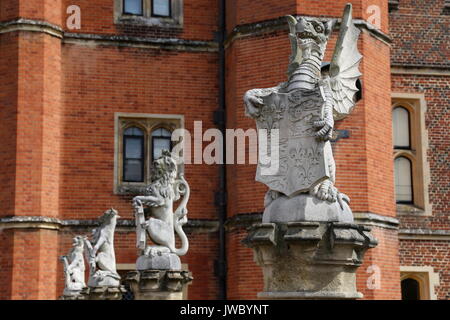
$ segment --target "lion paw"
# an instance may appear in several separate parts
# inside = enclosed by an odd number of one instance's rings
[[[344,208],[344,200],[349,204],[350,200],[348,196],[342,193],[340,193],[331,180],[327,179],[322,182],[317,184],[310,190],[310,194],[324,201],[335,202],[337,201],[342,209]]]

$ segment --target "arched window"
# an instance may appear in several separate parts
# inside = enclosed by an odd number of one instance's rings
[[[164,128],[158,128],[152,132],[152,160],[155,160],[159,158],[162,154],[162,150],[166,150],[171,151],[172,147],[171,136],[171,132],[168,130]]]
[[[414,279],[410,278],[407,278],[403,280],[402,279],[401,284],[402,300],[420,300],[420,285],[418,281]]]
[[[409,112],[406,108],[402,107],[397,107],[393,109],[392,119],[393,123],[393,127],[394,149],[411,149],[410,134],[410,116]]]
[[[123,141],[123,181],[128,182],[144,182],[144,164],[145,160],[144,149],[144,131],[136,127],[131,127],[124,130]]]
[[[395,187],[396,199],[397,203],[413,203],[412,175],[412,167],[411,162],[408,158],[404,157],[399,157],[394,160],[395,180]]]

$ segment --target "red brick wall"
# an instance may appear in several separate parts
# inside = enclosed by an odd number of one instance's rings
[[[449,241],[416,240],[415,240],[400,240],[400,249],[401,265],[406,266],[432,266],[434,272],[439,274],[439,285],[431,289],[434,289],[438,299],[446,300],[450,299],[450,277],[448,260],[450,260],[450,246]]]
[[[215,31],[217,31],[217,10],[218,1],[204,0],[188,1],[184,1],[183,30],[168,29],[131,25],[114,24],[114,0],[96,0],[95,2],[87,0],[79,0],[75,3],[70,0],[63,0],[62,10],[63,22],[62,27],[68,31],[73,32],[103,34],[117,34],[133,36],[164,38],[171,37],[195,40],[213,40]],[[66,20],[69,15],[66,14],[66,8],[74,4],[78,5],[81,10],[81,29],[79,30],[67,30]]]
[[[96,217],[111,205],[118,210],[123,217],[132,217],[131,197],[113,195],[114,173],[114,112],[161,114],[185,114],[185,128],[193,133],[194,120],[202,120],[204,129],[213,128],[212,115],[217,106],[217,55],[213,53],[195,53],[111,47],[93,47],[74,45],[65,45],[63,49],[63,99],[66,110],[63,132],[65,139],[62,153],[61,214],[66,218],[91,218]],[[217,166],[203,165],[185,165],[185,175],[191,186],[191,197],[189,203],[190,218],[217,218],[213,200],[218,185]]]
[[[420,65],[424,66],[449,67],[450,63],[450,54],[448,48],[449,37],[448,33],[449,21],[449,15],[443,14],[445,0],[429,0],[425,1],[407,0],[402,0],[397,10],[390,13],[389,17],[391,22],[390,32],[393,39],[392,54],[392,60],[394,64]]]
[[[16,140],[15,138],[17,130],[17,95],[18,85],[17,81],[18,77],[18,37],[17,33],[0,34],[0,59],[3,63],[0,64],[0,72],[3,76],[0,80],[0,141],[3,141],[0,145],[0,161],[2,164],[0,168],[0,216],[13,215],[15,210],[14,206],[15,194]]]
[[[363,265],[357,271],[357,287],[358,291],[364,294],[364,300],[396,300],[401,298],[400,282],[399,257],[398,249],[399,245],[397,230],[391,230],[383,228],[374,227],[371,232],[377,239],[379,243],[376,247],[367,251],[365,255]],[[379,272],[380,280],[379,287],[373,285],[369,278],[378,276],[374,271]],[[368,285],[368,280],[372,284]]]
[[[428,137],[427,160],[430,168],[429,198],[432,208],[432,216],[424,216],[405,215],[399,216],[401,229],[450,230],[448,215],[449,209],[450,175],[448,165],[450,161],[448,144],[445,138],[445,133],[450,124],[447,110],[450,103],[448,92],[450,81],[448,75],[437,76],[427,75],[392,75],[392,92],[423,94],[426,102],[425,125]],[[392,50],[392,64],[399,66],[421,66],[425,68],[437,68],[448,71],[449,62],[448,35],[449,16],[443,14],[445,0],[419,1],[406,0],[400,2],[399,9],[390,13],[391,25],[391,33],[394,39]],[[436,287],[435,291],[439,299],[449,299],[449,276],[450,272],[448,252],[449,252],[448,241],[438,240],[409,240],[401,239],[400,244],[400,260],[402,266],[431,266],[440,275],[440,285]],[[428,71],[437,71],[437,69],[432,69]]]

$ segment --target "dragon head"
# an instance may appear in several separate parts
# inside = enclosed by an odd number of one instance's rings
[[[299,46],[305,54],[310,55],[312,51],[318,51],[322,57],[324,54],[327,42],[335,21],[331,20],[325,23],[315,19],[307,19],[300,17],[295,27],[295,33],[297,37]],[[307,56],[303,56],[304,59],[309,57]]]

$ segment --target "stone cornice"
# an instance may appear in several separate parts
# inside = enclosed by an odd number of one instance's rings
[[[399,220],[395,218],[391,217],[383,216],[378,214],[372,213],[366,213],[354,212],[355,223],[366,226],[383,228],[388,229],[398,230],[399,226]],[[238,214],[231,217],[227,219],[225,226],[227,230],[231,230],[235,228],[249,228],[252,224],[261,222],[262,218],[262,213],[246,213],[244,214]]]
[[[368,212],[355,212],[353,213],[356,224],[363,225],[383,228],[388,229],[393,229],[397,230],[399,227],[399,220],[395,218]]]
[[[234,28],[228,36],[225,42],[225,47],[227,47],[233,42],[238,39],[246,37],[257,36],[266,33],[281,30],[288,30],[288,25],[284,17],[280,17],[280,18],[247,24],[239,25]],[[373,25],[366,21],[361,19],[354,19],[355,26],[363,30],[366,30],[370,34],[379,40],[389,45],[392,43],[392,38],[388,35],[378,29]],[[323,21],[327,21],[333,18],[316,17],[310,16],[302,16],[303,17],[317,19]],[[335,27],[339,30],[341,19],[339,19]],[[295,15],[296,18],[300,17],[299,15]]]
[[[422,240],[445,241],[450,241],[450,230],[429,229],[425,228],[416,228],[418,229],[410,228],[412,229],[404,228],[399,229],[399,240]]]
[[[413,65],[391,64],[391,74],[396,75],[396,74],[407,75],[412,75],[433,76],[450,76],[450,66],[442,65],[444,66],[426,65]]]
[[[156,49],[161,49],[183,51],[218,52],[218,44],[213,41],[206,41],[188,40],[176,38],[153,38],[137,37],[118,35],[105,35],[78,33],[64,33],[63,43],[104,45],[128,47],[132,47]]]
[[[44,21],[28,19],[20,18],[13,20],[4,22],[0,22],[0,34],[5,33],[17,31],[23,31],[38,32],[45,33],[58,38],[62,39],[64,32],[62,28],[54,24]]]
[[[119,35],[106,35],[83,33],[76,33],[66,32],[60,27],[54,24],[44,21],[21,18],[5,22],[0,22],[0,34],[5,33],[19,31],[40,32],[59,38],[65,43],[75,43],[85,45],[104,45],[128,47],[150,48],[172,50],[202,52],[218,52],[218,44],[214,41],[207,41],[193,40],[174,38],[156,38],[138,37]]]
[[[72,229],[88,229],[96,227],[98,225],[98,221],[93,219],[73,219],[63,220],[51,217],[33,216],[14,216],[12,217],[6,217],[0,218],[0,230],[5,229],[48,229],[53,230]],[[218,230],[219,224],[217,220],[203,219],[191,219],[183,228],[189,233],[194,233],[215,232]],[[132,219],[119,219],[117,222],[117,227],[118,231],[124,230],[129,231],[133,230],[135,226],[135,221]]]

